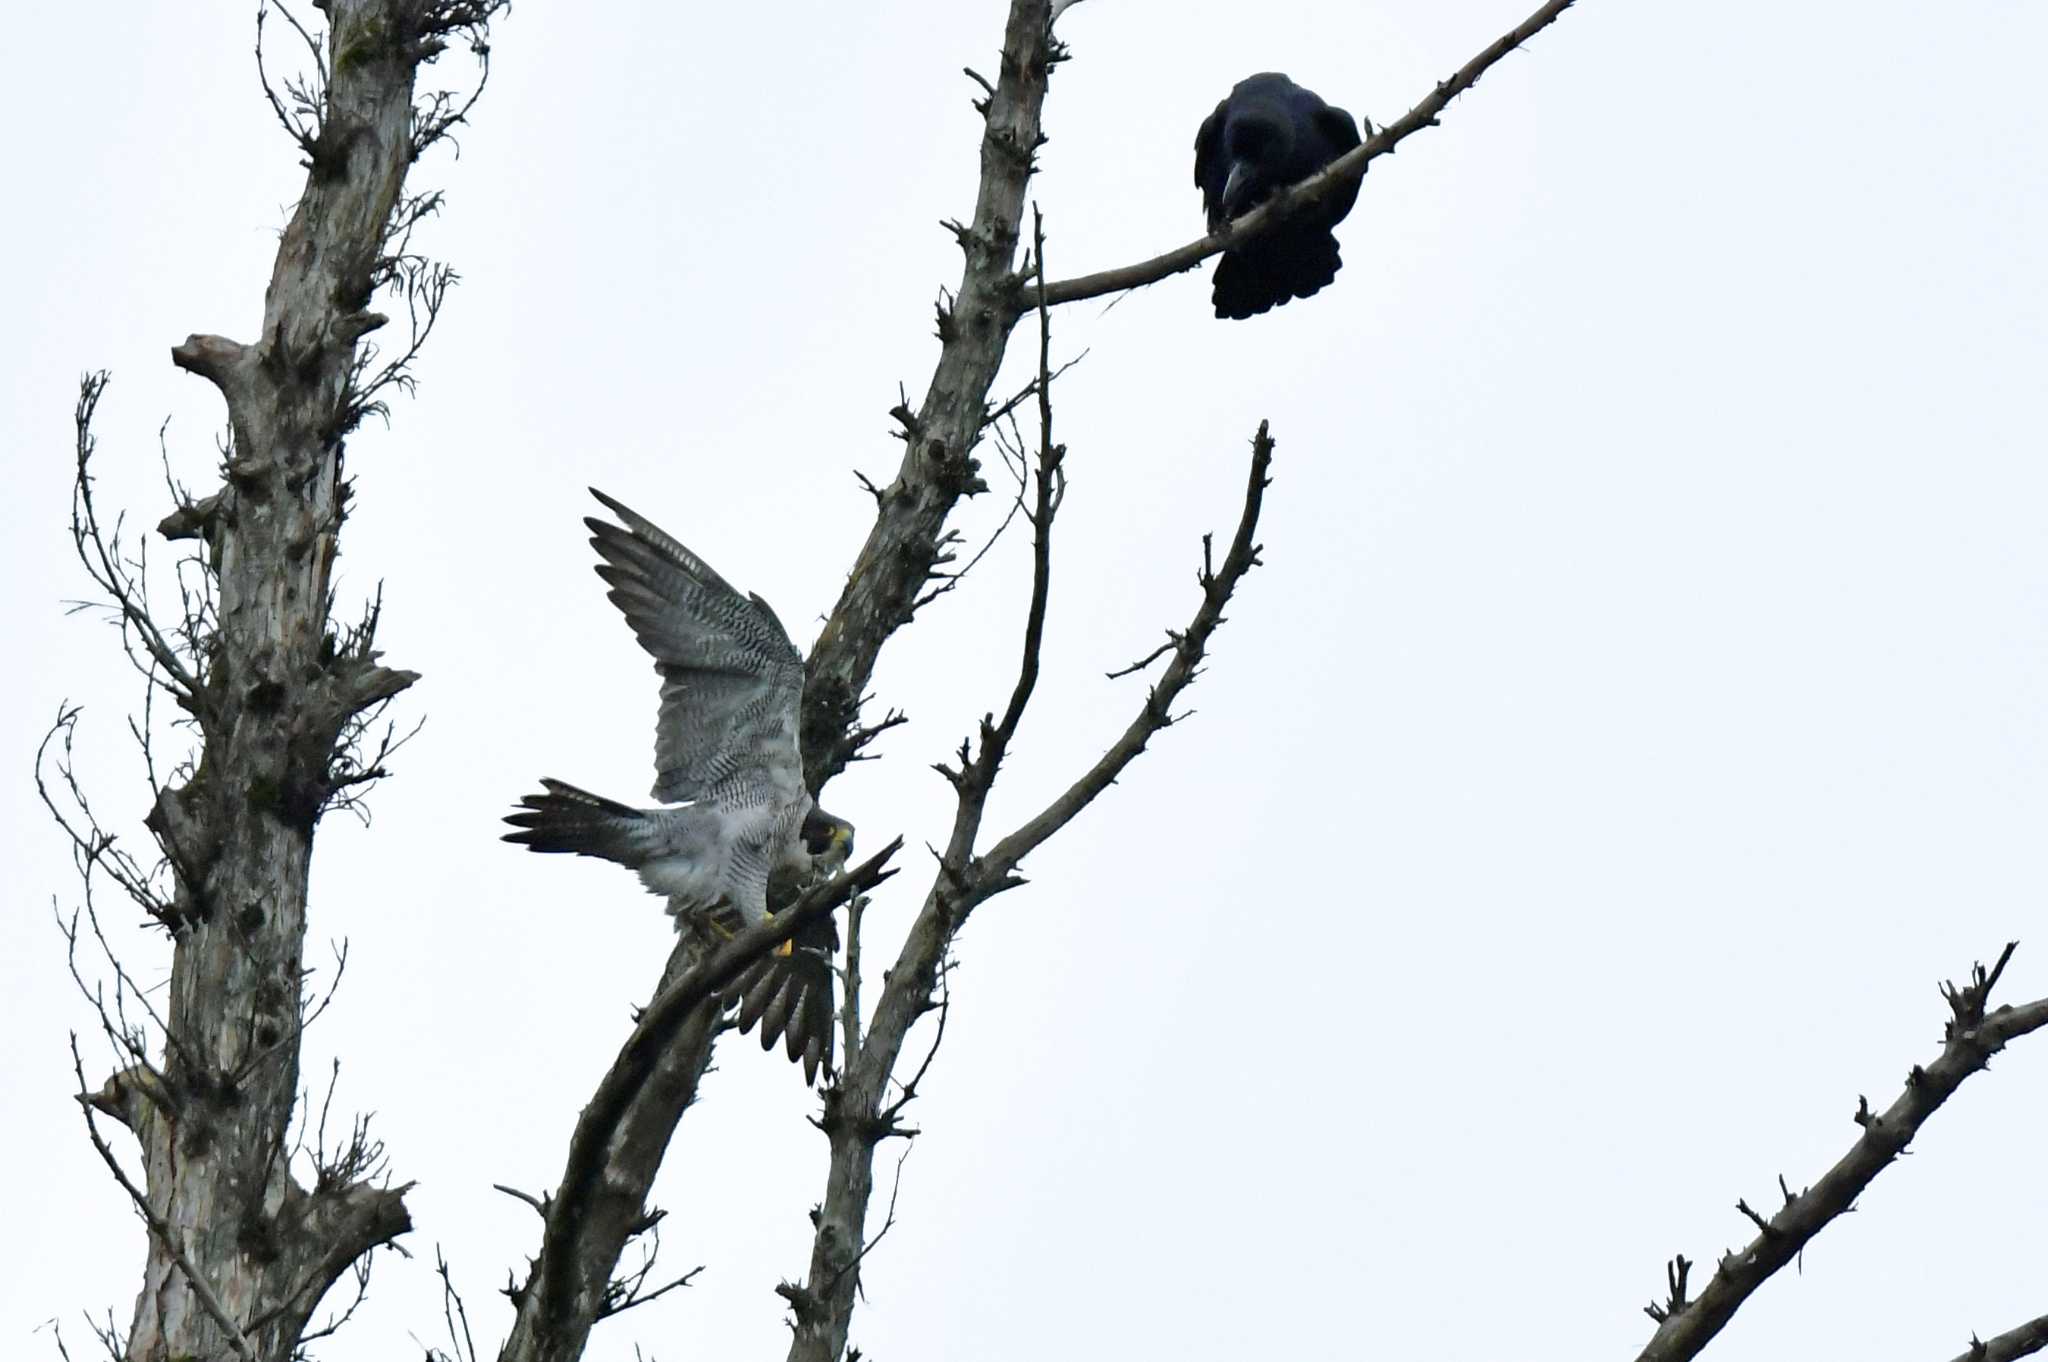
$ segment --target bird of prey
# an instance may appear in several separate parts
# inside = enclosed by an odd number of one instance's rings
[[[661,676],[653,795],[664,807],[639,809],[549,778],[504,820],[519,830],[503,836],[534,851],[588,855],[631,867],[649,891],[666,896],[679,931],[701,923],[722,931],[765,919],[770,877],[810,880],[837,872],[852,850],[853,827],[816,807],[803,782],[798,735],[804,663],[770,606],[757,595],[742,595],[694,553],[646,519],[594,488],[591,492],[621,523],[585,518],[601,563],[595,568]],[[740,982],[742,1029],[764,1018],[763,1049],[786,1027],[789,1057],[804,1061],[807,1082],[832,1052],[832,997],[829,955],[785,948]]]
[[[1279,73],[1261,73],[1240,81],[1202,124],[1195,142],[1194,182],[1201,192],[1212,233],[1361,144],[1354,117]],[[1332,228],[1350,212],[1359,191],[1355,180],[1311,207],[1221,255],[1214,275],[1213,302],[1218,318],[1244,319],[1297,298],[1307,298],[1332,282],[1342,262]]]

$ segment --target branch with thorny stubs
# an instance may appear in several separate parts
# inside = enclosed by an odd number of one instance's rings
[[[960,499],[984,490],[975,452],[991,420],[988,398],[1019,314],[1014,299],[1027,283],[1014,275],[1028,184],[1043,142],[1042,114],[1052,70],[1066,55],[1051,35],[1049,0],[1010,0],[998,75],[987,98],[975,104],[983,119],[979,179],[972,218],[954,229],[964,260],[960,282],[938,314],[940,353],[924,395],[914,411],[906,400],[894,409],[905,451],[893,481],[873,489],[877,516],[842,592],[808,657],[801,735],[807,788],[815,795],[859,750],[851,734],[883,646],[914,616],[945,551],[946,523]]]
[[[1156,733],[1176,721],[1175,702],[1198,675],[1210,639],[1240,581],[1261,560],[1255,538],[1274,445],[1263,422],[1254,440],[1241,521],[1220,566],[1215,563],[1210,537],[1205,536],[1200,605],[1187,627],[1172,636],[1171,659],[1123,734],[1069,789],[986,851],[975,855],[988,795],[1035,686],[1050,583],[1050,533],[1063,491],[1063,449],[1051,441],[1049,408],[1041,398],[1042,431],[1034,508],[1033,583],[1017,680],[1002,716],[983,719],[977,746],[963,744],[960,766],[941,768],[958,795],[954,824],[935,879],[883,986],[871,1023],[835,1084],[826,1090],[820,1126],[830,1141],[831,1157],[825,1199],[814,1214],[813,1254],[804,1283],[778,1286],[793,1313],[790,1362],[832,1362],[843,1354],[859,1289],[875,1149],[883,1139],[910,1134],[898,1118],[916,1083],[899,1084],[900,1100],[886,1101],[907,1036],[917,1020],[937,1007],[952,940],[976,905],[1023,883],[1018,864],[1109,787]]]
[[[1988,1340],[1979,1340],[1973,1336],[1970,1346],[1951,1362],[2012,1362],[2048,1349],[2048,1315],[2042,1315]]]
[[[1850,1208],[1871,1182],[1905,1150],[1922,1125],[1973,1074],[1981,1071],[2008,1042],[2048,1025],[2048,998],[1987,1011],[1987,1001],[2018,944],[2008,943],[1990,970],[1978,964],[1968,985],[1943,984],[1943,993],[1951,1011],[1942,1052],[1932,1063],[1911,1069],[1903,1092],[1886,1110],[1876,1113],[1862,1097],[1853,1116],[1863,1132],[1847,1153],[1815,1184],[1794,1195],[1781,1177],[1782,1205],[1768,1217],[1738,1201],[1738,1209],[1758,1227],[1758,1234],[1743,1250],[1726,1254],[1698,1298],[1686,1298],[1687,1259],[1675,1259],[1669,1268],[1670,1294],[1666,1302],[1646,1308],[1660,1326],[1637,1362],[1682,1362],[1697,1355],[1765,1281],[1794,1259],[1818,1233]]]
[[[1450,101],[1474,86],[1488,69],[1554,22],[1576,0],[1551,0],[1468,62],[1399,119],[1372,132],[1364,144],[1342,156],[1319,173],[1284,191],[1215,232],[1143,262],[1044,285],[1044,302],[1055,306],[1152,284],[1199,265],[1202,261],[1253,237],[1362,178],[1373,160],[1393,153],[1401,141],[1424,128],[1438,126],[1439,116]],[[1017,316],[1029,311],[1038,302],[1021,279],[1014,298]]]

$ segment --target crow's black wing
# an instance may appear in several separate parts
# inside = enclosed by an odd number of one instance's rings
[[[1228,160],[1224,143],[1224,136],[1229,100],[1222,100],[1199,128],[1195,143],[1194,185],[1201,190],[1206,214],[1212,230],[1219,225],[1223,187],[1228,174]]]

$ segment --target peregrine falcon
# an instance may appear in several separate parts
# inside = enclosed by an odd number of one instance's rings
[[[765,919],[771,875],[811,880],[837,872],[852,850],[853,827],[816,807],[804,785],[797,737],[804,662],[766,601],[737,591],[699,557],[649,521],[593,487],[592,493],[621,523],[585,518],[601,563],[596,570],[663,679],[656,730],[654,795],[665,807],[638,809],[549,778],[504,820],[519,830],[503,837],[537,852],[567,852],[603,858],[633,868],[649,891],[666,896],[679,928],[705,922],[722,931]],[[763,1048],[787,1025],[790,1058],[804,1058],[807,1081],[830,1055],[832,1003],[829,961],[785,947],[781,958],[756,969],[740,986],[743,1027],[767,1015]]]
[[[1261,73],[1240,81],[1202,124],[1195,143],[1194,182],[1201,192],[1212,233],[1361,144],[1354,117],[1279,73]],[[1297,298],[1307,298],[1332,282],[1342,262],[1332,228],[1351,211],[1359,190],[1355,180],[1309,208],[1221,255],[1214,275],[1213,302],[1218,318],[1245,319]]]

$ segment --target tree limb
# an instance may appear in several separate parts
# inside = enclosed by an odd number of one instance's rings
[[[1986,1001],[2017,945],[2009,942],[1991,969],[1976,966],[1968,986],[1942,985],[1951,1011],[1942,1052],[1932,1063],[1911,1069],[1903,1093],[1883,1112],[1873,1112],[1862,1097],[1854,1117],[1864,1133],[1815,1185],[1793,1196],[1787,1187],[1784,1203],[1771,1217],[1760,1217],[1760,1232],[1743,1250],[1723,1256],[1713,1277],[1695,1300],[1684,1299],[1684,1271],[1674,1263],[1670,1300],[1649,1311],[1661,1324],[1637,1362],[1682,1362],[1697,1355],[1765,1281],[1796,1257],[1823,1228],[1850,1209],[1869,1184],[1903,1152],[1928,1118],[2010,1041],[2048,1025],[2048,998],[1986,1012]]]
[[[867,893],[896,872],[884,867],[902,845],[899,837],[859,866],[808,890],[788,908],[739,932],[707,957],[670,977],[640,1017],[576,1123],[558,1192],[538,1205],[547,1221],[541,1250],[524,1285],[510,1291],[519,1312],[501,1353],[502,1362],[572,1362],[581,1355],[590,1327],[607,1312],[606,1290],[621,1250],[643,1212],[645,1193],[677,1120],[692,1093],[727,988],[769,951],[856,896]],[[650,1106],[649,1089],[658,1078],[669,1078],[676,1091]],[[664,1063],[676,1057],[683,1050],[681,1071]]]
[[[1951,1362],[2014,1362],[2048,1348],[2048,1315],[2043,1315],[1987,1340],[1980,1341],[1973,1337],[1970,1347]]]

